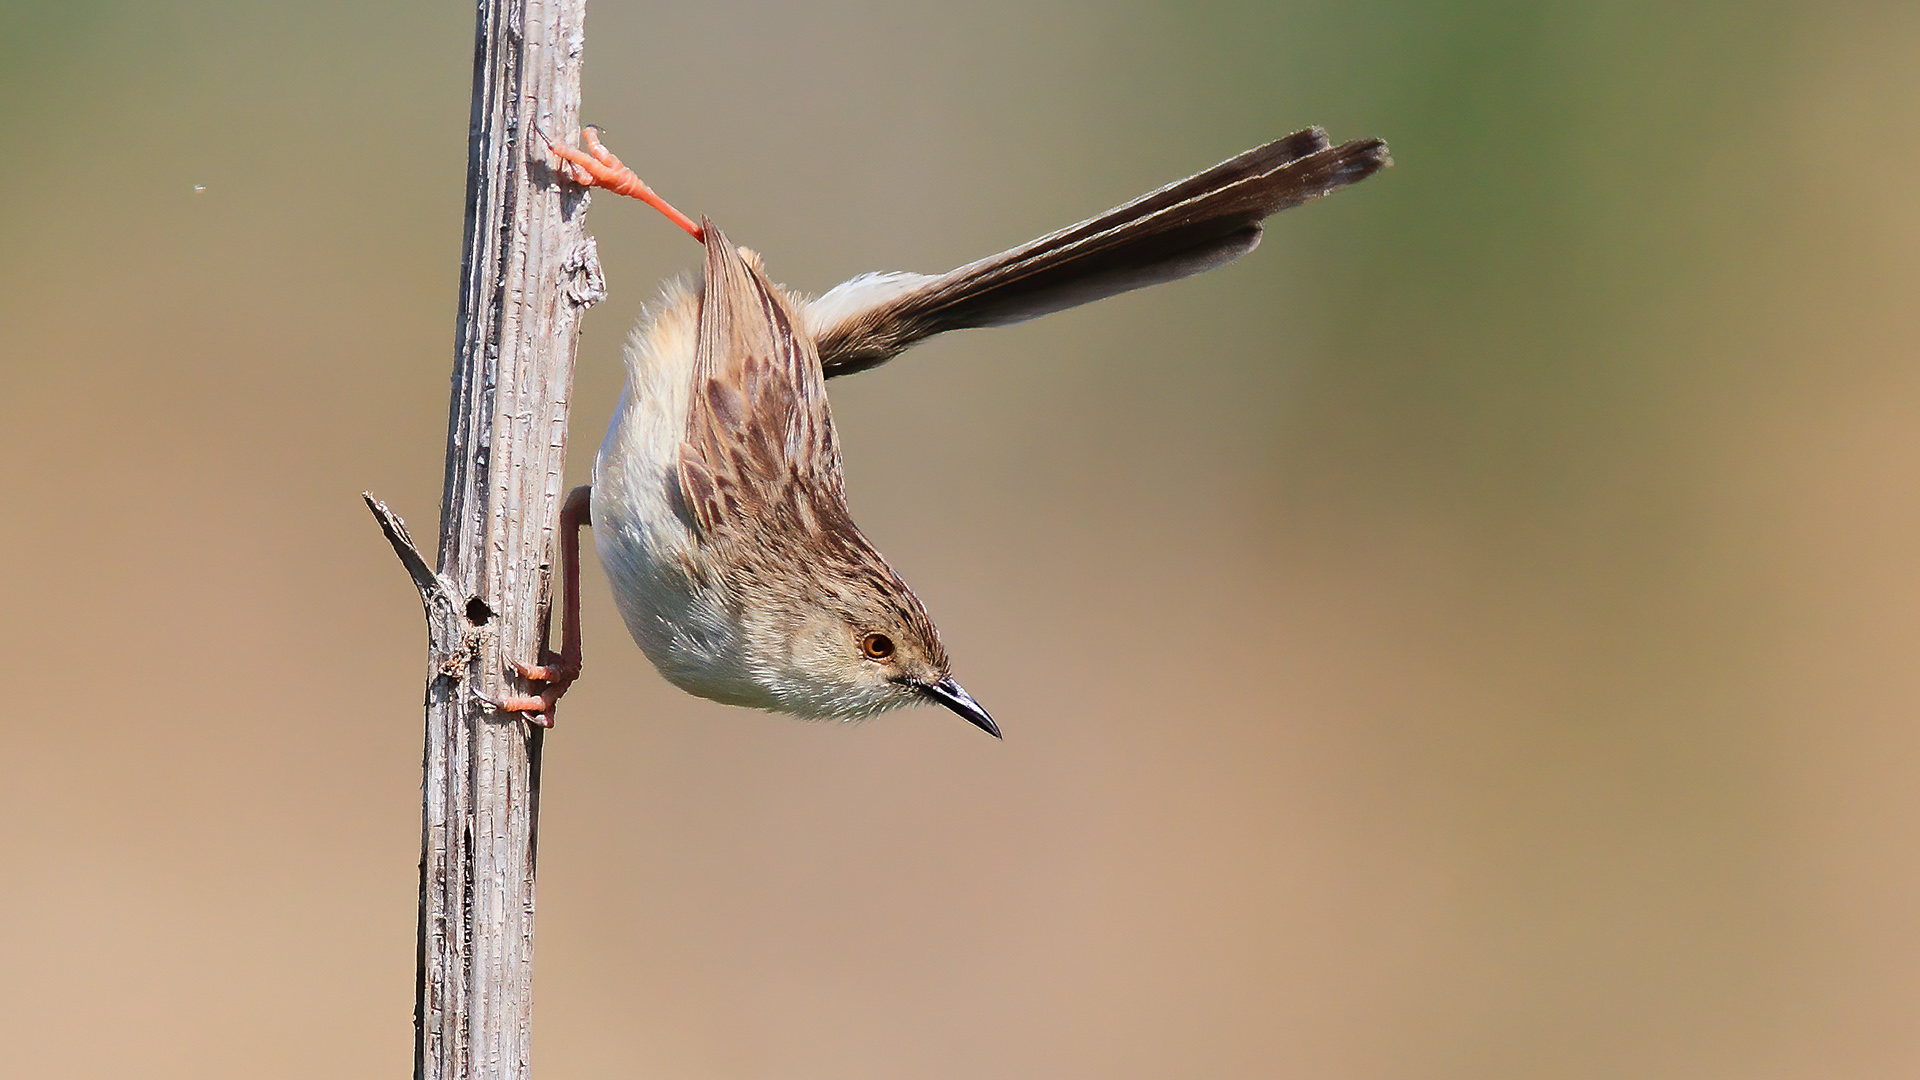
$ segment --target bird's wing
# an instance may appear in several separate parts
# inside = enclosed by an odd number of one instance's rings
[[[731,527],[796,512],[823,493],[837,500],[842,489],[840,460],[817,353],[811,337],[801,328],[783,295],[766,278],[755,256],[741,253],[710,223],[704,223],[706,255],[704,284],[700,302],[688,424],[678,461],[680,495],[703,536],[710,537]]]
[[[1265,217],[1359,181],[1392,163],[1384,143],[1376,139],[1354,140],[1335,147],[1316,126],[1247,151],[1197,175],[1166,186],[1098,216],[1010,250],[936,276],[902,273],[863,275],[831,290],[807,309],[827,377],[853,373],[882,363],[922,338],[948,330],[1013,323],[1124,292],[1210,270],[1247,253],[1259,242]]]

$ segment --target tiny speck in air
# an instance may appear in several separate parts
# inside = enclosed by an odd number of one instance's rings
[[[194,192],[198,193],[206,191],[205,185],[193,185]]]

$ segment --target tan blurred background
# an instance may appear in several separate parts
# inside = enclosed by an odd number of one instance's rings
[[[932,709],[852,727],[810,726],[683,697],[651,672],[590,574],[587,671],[547,745],[535,1057],[542,1077],[1893,1078],[1920,1075],[1920,302],[1920,10],[1909,4],[1274,3],[679,5],[670,10],[597,0],[588,20],[587,114],[664,194],[765,252],[775,276],[814,292],[867,268],[941,269],[1046,231],[1307,123],[1391,141],[1396,169],[1275,221],[1262,250],[1225,271],[1012,329],[954,336],[834,388],[856,513],[940,619],[961,678],[1009,732],[1003,745]],[[414,594],[357,498],[371,488],[430,534],[437,509],[457,271],[471,42],[468,4],[60,1],[0,5],[0,349],[5,373],[0,593],[15,704],[0,768],[0,1051],[17,1077],[404,1076],[409,1061],[423,635]],[[619,386],[618,342],[659,279],[696,266],[697,248],[644,209],[603,198],[591,217],[613,289],[583,341],[572,470],[582,478]]]

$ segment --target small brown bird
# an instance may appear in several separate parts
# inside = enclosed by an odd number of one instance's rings
[[[549,143],[568,179],[645,200],[706,245],[704,277],[697,289],[671,283],[628,340],[626,389],[596,460],[593,484],[573,491],[561,516],[565,568],[562,651],[515,670],[542,689],[498,702],[545,725],[580,668],[578,528],[592,521],[599,555],[630,633],[667,680],[703,698],[811,718],[857,719],[913,702],[938,702],[997,737],[1001,733],[987,712],[953,679],[946,650],[920,602],[854,524],[845,505],[841,460],[824,379],[877,366],[924,337],[948,330],[1007,324],[1217,267],[1253,249],[1267,216],[1358,181],[1391,163],[1384,143],[1370,138],[1333,146],[1318,127],[1297,132],[1059,232],[939,276],[896,272],[860,275],[811,301],[769,281],[758,254],[734,246],[710,223],[695,224],[652,192],[586,129],[584,151]]]

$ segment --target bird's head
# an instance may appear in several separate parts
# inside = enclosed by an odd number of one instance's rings
[[[812,717],[854,719],[910,704],[937,703],[998,738],[1001,732],[986,711],[952,678],[949,659],[935,627],[917,597],[855,530],[845,543],[817,544],[786,568],[760,597],[758,617],[749,618],[748,642],[760,678],[786,712]]]

